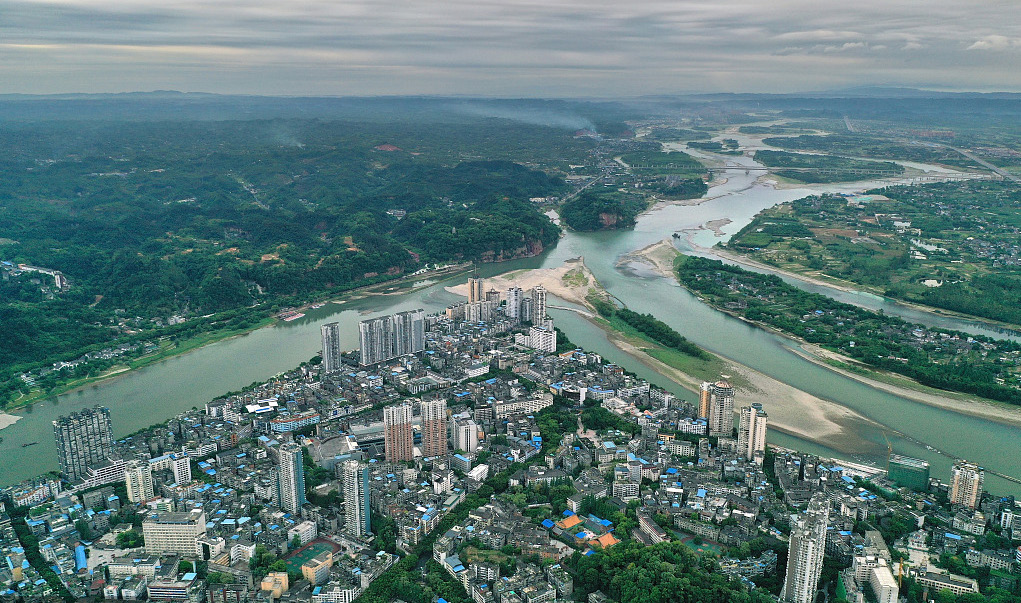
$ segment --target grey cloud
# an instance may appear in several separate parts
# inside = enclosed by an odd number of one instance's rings
[[[1011,51],[1021,48],[1021,25],[1002,18],[1014,9],[1011,2],[996,0],[930,0],[921,14],[916,6],[879,0],[823,6],[813,0],[732,0],[722,3],[705,0],[640,0],[624,3],[608,0],[492,1],[460,0],[182,0],[158,4],[153,0],[0,0],[0,92],[116,91],[161,88],[273,94],[326,94],[453,93],[499,95],[613,95],[725,90],[794,91],[846,85],[925,82],[951,87],[1021,89],[1021,73],[985,58],[993,55],[976,51]]]

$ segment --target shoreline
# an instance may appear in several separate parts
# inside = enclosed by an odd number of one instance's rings
[[[0,411],[0,431],[9,426],[13,425],[23,417],[6,413],[7,412]]]
[[[800,342],[801,349],[791,349],[794,353],[809,361],[834,371],[846,377],[880,390],[930,406],[1007,425],[1021,428],[1021,406],[949,392],[944,392],[923,385],[895,373],[886,373],[864,365],[863,368],[871,373],[888,375],[893,379],[907,381],[919,387],[917,391],[905,386],[889,383],[836,366],[826,362],[825,358],[851,365],[861,365],[857,361],[808,343]],[[958,394],[960,398],[950,397]]]
[[[14,401],[7,407],[0,411],[0,429],[10,426],[23,417],[11,413],[21,413],[35,404],[92,386],[109,383],[143,369],[213,344],[249,334],[263,328],[267,328],[284,321],[276,316],[279,312],[264,317],[255,324],[242,330],[225,333],[221,336],[205,337],[206,333],[202,333],[182,342],[175,348],[167,353],[158,352],[152,356],[134,359],[138,364],[131,366],[132,360],[125,365],[115,365],[103,373],[94,377],[88,377],[57,387],[45,394],[38,394],[23,401]],[[405,290],[374,292],[370,289],[386,286],[392,287],[409,280],[451,276],[467,270],[470,264],[457,264],[424,273],[403,276],[393,280],[361,286],[317,302],[312,301],[293,308],[298,311],[310,309],[312,305],[319,303],[343,303],[378,295],[390,295],[412,292],[420,288],[413,286]],[[12,421],[4,423],[4,416],[12,416],[17,417]]]
[[[746,319],[726,310],[710,306],[715,309],[794,343],[791,348],[794,353],[815,364],[874,388],[914,402],[1011,426],[1021,427],[1021,406],[973,397],[962,393],[946,392],[929,387],[895,373],[893,378],[912,383],[912,387],[890,383],[829,364],[827,359],[851,365],[861,365],[857,361],[799,339],[770,326]],[[667,241],[662,241],[628,255],[636,257],[648,255]],[[708,250],[688,241],[696,248],[715,254],[716,249]],[[864,366],[870,373],[883,374],[875,368]],[[677,281],[671,270],[669,277]],[[657,264],[649,257],[647,263]]]

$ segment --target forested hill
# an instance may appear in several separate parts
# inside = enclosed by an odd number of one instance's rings
[[[528,200],[566,191],[559,169],[568,162],[584,160],[591,142],[573,137],[571,131],[480,117],[459,124],[301,120],[210,122],[91,122],[7,123],[0,132],[0,260],[62,271],[71,286],[65,291],[52,291],[46,280],[9,277],[0,282],[0,338],[0,383],[16,368],[67,355],[131,331],[145,330],[173,315],[193,316],[245,307],[264,301],[298,301],[316,292],[343,289],[416,270],[428,263],[467,260],[493,261],[534,254],[555,243],[560,230]]]

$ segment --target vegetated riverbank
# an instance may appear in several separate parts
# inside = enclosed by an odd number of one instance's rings
[[[802,343],[800,347],[792,350],[796,354],[809,361],[839,373],[844,376],[879,390],[934,407],[1021,428],[1021,409],[1014,405],[931,388],[900,375],[875,369],[861,364],[853,359],[808,343]]]
[[[876,389],[907,399],[934,407],[1009,425],[1021,427],[1021,408],[1005,403],[933,388],[903,376],[869,367],[848,357],[804,341],[766,325],[755,324],[760,328],[776,334],[799,344],[791,347],[792,351],[806,360]],[[623,258],[621,264],[639,262],[653,267],[658,274],[676,281],[676,276],[672,269],[672,261],[681,254],[667,239],[631,253]],[[701,254],[714,255],[737,263],[783,274],[787,273],[718,247],[710,248],[700,247],[692,242],[689,237],[688,243]],[[805,282],[816,284],[826,284],[815,279],[805,278]],[[852,291],[856,289],[827,285],[837,289]],[[739,318],[735,313],[720,309],[726,313]],[[924,307],[914,306],[918,309],[932,311]],[[790,274],[796,278],[800,275]]]
[[[179,342],[161,341],[159,351],[131,360],[124,364],[117,364],[99,374],[69,381],[47,391],[34,393],[15,400],[4,409],[9,412],[22,410],[36,402],[76,390],[101,382],[108,381],[133,371],[188,352],[209,344],[246,334],[255,330],[277,322],[274,317],[267,317],[247,327],[239,329],[204,332]],[[0,423],[0,429],[6,426]]]
[[[14,422],[5,423],[2,419],[6,416],[18,416],[1,414],[22,411],[37,402],[125,376],[138,369],[193,351],[211,344],[245,335],[282,321],[275,316],[276,310],[268,310],[275,315],[266,315],[267,309],[253,309],[251,318],[254,322],[242,328],[205,331],[175,342],[162,337],[158,351],[114,365],[99,374],[66,381],[51,389],[26,395],[11,402],[0,413],[0,430]],[[411,292],[418,288],[416,282],[438,277],[448,277],[467,271],[471,263],[460,263],[421,273],[408,275],[378,283],[360,286],[338,294],[323,295],[321,301],[309,301],[295,310],[304,310],[314,304],[332,301],[341,303],[377,295],[392,295]],[[410,283],[408,287],[401,286]]]
[[[807,360],[877,389],[908,399],[939,408],[1015,426],[1021,426],[1021,408],[1015,405],[983,398],[965,393],[942,390],[925,385],[907,376],[890,372],[882,368],[864,364],[862,361],[812,343],[763,321],[748,318],[736,309],[724,307],[712,300],[702,299],[716,309],[801,344],[800,349],[793,350]],[[692,292],[701,296],[701,291]]]

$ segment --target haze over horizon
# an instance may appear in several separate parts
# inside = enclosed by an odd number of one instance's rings
[[[824,7],[807,0],[783,0],[767,3],[742,0],[719,5],[709,2],[642,0],[630,3],[514,0],[507,2],[404,0],[392,3],[309,1],[228,0],[214,4],[185,0],[164,4],[118,0],[0,0],[0,93],[127,92],[158,89],[268,95],[338,95],[626,96],[713,92],[800,92],[875,85],[911,86],[946,90],[1021,91],[1021,20],[1010,17],[1017,5],[1001,0],[966,3],[936,0],[924,7],[874,0]]]

